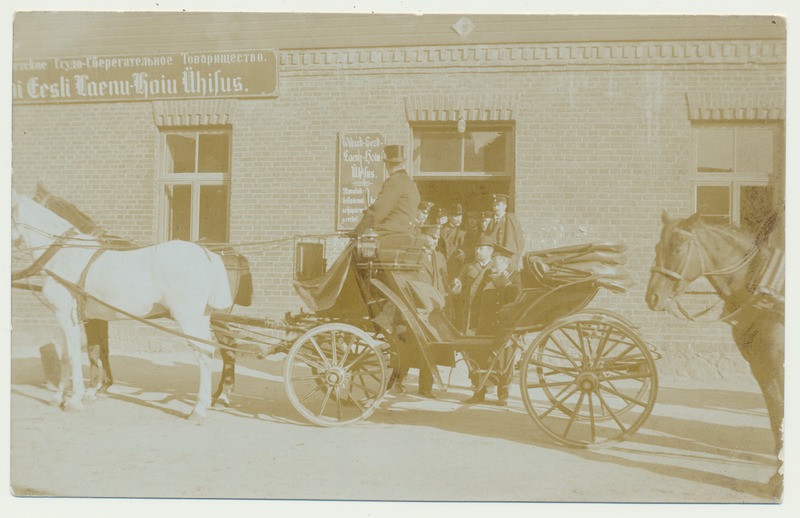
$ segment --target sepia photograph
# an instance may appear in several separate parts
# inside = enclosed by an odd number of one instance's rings
[[[69,499],[245,500],[310,503],[607,504],[767,504],[749,510],[784,508],[791,495],[785,477],[784,363],[787,235],[787,137],[788,21],[785,12],[701,13],[446,11],[343,9],[326,13],[287,7],[270,11],[171,10],[51,9],[20,5],[9,15],[10,123],[7,164],[8,220],[8,491],[15,502]]]

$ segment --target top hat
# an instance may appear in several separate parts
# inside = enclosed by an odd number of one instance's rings
[[[462,215],[463,213],[462,205],[460,203],[456,203],[454,204],[453,204],[450,210],[450,214],[454,216]]]
[[[494,253],[495,255],[504,256],[502,257],[512,258],[515,254],[513,251],[499,244],[495,243],[493,245]]]
[[[508,195],[504,194],[497,193],[492,195],[492,199],[493,203],[504,202],[507,206],[508,204]]]
[[[390,163],[401,163],[406,161],[406,157],[405,146],[401,145],[388,145],[384,147],[384,161]]]

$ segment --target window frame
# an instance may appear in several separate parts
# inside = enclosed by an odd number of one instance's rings
[[[515,173],[516,127],[513,121],[469,121],[464,132],[459,132],[457,123],[452,122],[416,122],[411,124],[411,148],[413,154],[411,164],[412,174],[415,178],[446,181],[459,180],[479,180],[483,179],[492,180],[508,179],[512,185]],[[461,136],[460,171],[436,171],[424,172],[420,171],[421,161],[421,155],[414,153],[421,144],[417,131],[426,132],[438,131],[444,133],[451,133]],[[471,131],[493,131],[505,133],[505,170],[501,172],[488,172],[484,171],[472,172],[464,171],[466,155],[465,150],[466,134]]]
[[[170,203],[168,190],[169,186],[187,185],[191,187],[190,226],[189,240],[195,242],[199,240],[201,199],[200,192],[202,186],[225,186],[227,190],[227,206],[228,214],[225,232],[227,241],[230,237],[231,185],[232,148],[233,139],[232,128],[228,126],[178,126],[159,128],[159,152],[160,156],[157,182],[159,201],[159,216],[158,235],[160,241],[166,241],[171,239]],[[200,135],[226,135],[228,139],[227,171],[207,172],[199,172],[200,160]],[[170,153],[167,141],[169,135],[175,135],[195,138],[195,172],[189,173],[178,173],[170,172]]]
[[[692,195],[691,206],[693,214],[698,211],[698,187],[726,186],[730,191],[730,204],[729,223],[737,226],[741,225],[741,187],[752,186],[770,188],[769,179],[775,175],[780,163],[780,143],[783,134],[781,125],[775,122],[767,121],[753,121],[749,122],[720,120],[698,122],[692,125],[692,151],[691,155],[692,187]],[[737,142],[736,129],[762,128],[771,130],[773,135],[772,144],[772,170],[762,173],[757,173],[745,171],[737,171],[736,163],[737,157]],[[734,133],[733,162],[733,172],[698,172],[698,156],[699,132],[706,129],[732,129]]]

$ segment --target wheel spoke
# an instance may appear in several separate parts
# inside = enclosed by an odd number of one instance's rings
[[[316,380],[320,378],[320,376],[318,375],[311,375],[309,376],[299,376],[293,377],[292,376],[291,381],[301,381]]]
[[[365,347],[365,350],[358,354],[358,355],[354,360],[344,367],[348,371],[357,363],[370,352],[372,351],[372,347]]]
[[[539,361],[540,360],[531,359],[529,362],[539,367],[549,368],[556,372],[575,378],[577,378],[577,374],[570,372],[569,370],[552,365]]]
[[[375,391],[364,385],[360,383],[354,382],[356,381],[351,381],[352,385],[361,389],[365,396],[369,397],[367,398],[372,398],[378,394],[378,391]]]
[[[600,358],[603,354],[606,345],[610,337],[611,331],[611,327],[605,327],[605,333],[603,337],[598,345],[592,365],[592,370],[596,370]]]
[[[300,401],[302,404],[306,401],[317,392],[321,390],[322,390],[323,386],[322,384],[319,384],[301,400]]]
[[[323,371],[327,369],[326,366],[318,363],[313,359],[306,356],[298,352],[294,355],[302,361],[307,365],[318,370]]]
[[[347,344],[347,346],[341,360],[338,365],[343,366],[345,363],[354,345],[357,346],[357,345],[354,340],[351,343]],[[354,335],[353,338],[355,338]]]
[[[649,372],[641,374],[620,374],[616,376],[607,376],[602,379],[602,381],[609,381],[607,382],[622,380],[644,380],[652,378],[652,373]]]
[[[582,327],[581,322],[576,322],[576,328],[578,333],[579,341],[579,347],[581,351],[584,356],[588,356],[585,343],[584,344],[585,335]]]
[[[554,410],[558,407],[562,407],[564,401],[573,395],[578,390],[577,385],[574,389],[567,394],[561,399],[554,402],[548,409],[548,410],[541,415],[540,418],[544,418],[548,415]]]
[[[330,366],[330,364],[329,360],[320,347],[317,343],[313,336],[309,336],[309,340],[312,344],[316,350],[317,352],[323,360],[326,367],[326,368]]]
[[[570,341],[575,348],[581,352],[581,354],[585,356],[585,351],[581,343],[581,345],[575,342],[575,340],[563,329],[565,328],[559,328],[558,330]],[[578,326],[576,330],[579,334],[580,337],[580,327]]]
[[[636,344],[630,344],[626,350],[622,353],[607,361],[604,367],[607,369],[615,364],[624,357],[632,350],[636,348]],[[610,352],[611,348],[609,351]]]
[[[336,330],[331,330],[331,340],[332,356],[331,360],[333,365],[338,365],[337,357],[337,353],[338,345],[336,337]]]
[[[574,368],[579,369],[580,367],[576,361],[570,356],[552,334],[550,338],[562,354],[561,358],[566,358],[570,362]],[[549,350],[555,352],[551,349]],[[547,348],[544,349],[547,350]]]
[[[572,415],[568,423],[563,435],[566,438],[568,435],[571,427],[579,413],[585,395],[582,391],[572,413]]]
[[[590,423],[591,441],[594,443],[596,437],[596,433],[593,403],[593,393],[589,391],[588,395],[589,401],[589,415]]]
[[[562,386],[568,386],[574,384],[574,381],[564,381],[560,382],[538,383],[526,384],[526,389],[533,389],[549,387]]]
[[[627,395],[615,389],[606,386],[601,382],[599,385],[600,388],[618,397],[627,401],[638,405],[644,408],[647,408],[647,403],[639,400],[633,397]]]
[[[341,421],[342,419],[342,400],[341,396],[336,398],[337,408],[337,412],[338,420]]]
[[[333,386],[329,386],[326,393],[324,398],[323,399],[320,410],[318,414],[320,416],[322,416],[329,400],[331,394],[333,390]]]
[[[352,394],[349,389],[345,386],[341,387],[347,394],[353,402],[358,408],[362,414],[365,412],[364,408]]]
[[[607,410],[608,414],[617,424],[624,434],[628,431],[623,424],[618,418],[614,412],[606,402],[601,393],[598,390],[597,394],[599,401],[600,399],[601,405]]]

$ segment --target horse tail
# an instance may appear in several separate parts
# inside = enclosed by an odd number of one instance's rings
[[[208,305],[213,309],[220,310],[224,310],[229,308],[233,305],[233,301],[230,289],[228,277],[222,258],[217,254],[204,249],[211,265],[211,290],[209,296]]]

